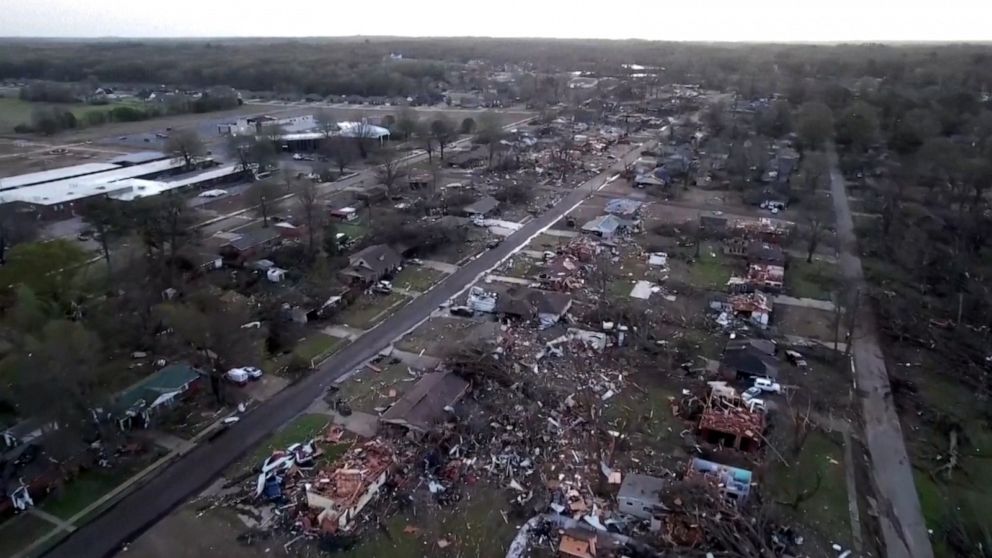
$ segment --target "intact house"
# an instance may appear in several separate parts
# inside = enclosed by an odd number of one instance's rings
[[[537,319],[540,329],[546,329],[558,323],[572,305],[572,299],[568,294],[534,289],[526,287],[515,286],[507,289],[501,293],[497,294],[493,311],[499,316],[529,321]]]
[[[445,420],[449,409],[463,397],[470,387],[467,382],[450,371],[426,373],[413,387],[380,416],[380,422],[399,426],[420,433],[426,433]]]
[[[241,234],[230,240],[220,248],[220,254],[226,263],[242,264],[249,260],[257,258],[279,243],[283,239],[279,229],[275,227],[263,227]]]
[[[491,196],[485,196],[463,207],[462,211],[466,216],[483,218],[495,214],[499,208],[500,202]]]
[[[636,473],[630,473],[623,479],[617,498],[619,511],[638,518],[649,520],[663,514],[668,511],[662,501],[661,494],[668,484],[664,479]]]
[[[612,214],[608,214],[597,217],[583,225],[581,231],[606,239],[610,239],[618,235],[631,230],[636,226],[636,222],[623,219]]]
[[[740,379],[752,379],[757,377],[777,379],[779,371],[779,362],[774,352],[770,353],[758,343],[750,343],[742,345],[734,345],[728,344],[721,359],[719,369],[720,375],[727,380]]]
[[[384,243],[367,247],[349,257],[349,266],[340,272],[353,283],[369,284],[382,279],[392,274],[398,270],[403,261],[401,255]]]
[[[148,376],[119,395],[112,407],[113,416],[122,430],[128,430],[135,427],[145,428],[150,425],[155,414],[173,406],[201,388],[204,382],[204,374],[187,364],[181,363],[167,366]]]

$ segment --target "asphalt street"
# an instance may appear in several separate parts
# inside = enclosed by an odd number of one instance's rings
[[[624,161],[631,162],[639,153],[638,145],[634,147],[622,160],[568,194],[552,208],[503,240],[501,244],[480,254],[426,293],[414,299],[377,327],[359,338],[323,363],[318,370],[289,387],[248,413],[219,437],[198,446],[129,494],[94,520],[75,531],[46,555],[55,558],[73,558],[110,556],[192,495],[220,476],[227,467],[270,434],[302,412],[339,377],[360,365],[388,346],[397,338],[418,325],[443,303],[461,292],[544,229],[551,225],[622,169]]]
[[[871,461],[870,465],[878,507],[878,515],[887,558],[932,558],[933,553],[915,485],[911,464],[906,449],[899,419],[894,403],[883,353],[879,344],[873,312],[867,304],[861,304],[852,341],[852,352],[857,386],[862,398],[865,438]],[[841,243],[840,265],[846,279],[862,293],[867,292],[861,262],[858,256],[853,220],[846,191],[846,184],[837,164],[836,154],[832,153],[831,190],[836,216],[838,237]]]

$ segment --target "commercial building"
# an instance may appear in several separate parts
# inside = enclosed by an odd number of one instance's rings
[[[233,179],[241,174],[241,170],[235,165],[212,167],[214,161],[210,158],[199,160],[196,165],[199,171],[183,174],[184,165],[182,161],[168,158],[144,162],[136,162],[155,157],[152,152],[138,155],[133,161],[116,160],[123,164],[101,163],[71,167],[3,179],[4,188],[0,192],[0,203],[13,203],[23,206],[24,210],[36,213],[39,219],[53,220],[70,218],[76,215],[83,204],[88,200],[101,197],[106,197],[123,201],[130,201],[167,192],[205,186]]]

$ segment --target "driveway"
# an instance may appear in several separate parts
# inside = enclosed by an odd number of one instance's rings
[[[324,362],[318,370],[279,393],[250,412],[221,436],[200,445],[166,468],[93,521],[79,528],[50,552],[48,556],[64,558],[109,556],[118,552],[123,544],[133,539],[193,494],[205,487],[235,461],[271,433],[309,407],[316,397],[320,397],[335,379],[371,358],[397,338],[418,326],[442,303],[456,296],[515,251],[523,246],[615,176],[622,168],[625,160],[631,163],[637,156],[641,147],[634,145],[632,150],[612,167],[577,188],[544,214],[526,224],[495,248],[482,253],[444,279],[430,291],[411,301],[386,320]]]
[[[879,344],[874,316],[868,304],[861,304],[852,341],[853,364],[858,391],[862,398],[865,441],[870,454],[872,479],[875,485],[875,496],[878,502],[878,516],[886,549],[885,556],[892,558],[932,558],[933,552],[919,502],[910,462],[905,446],[899,418],[895,408],[883,354]],[[846,192],[846,183],[838,167],[836,154],[831,151],[831,190],[837,222],[837,231],[841,246],[839,262],[845,277],[863,293],[867,292],[861,262],[858,256],[853,220]]]

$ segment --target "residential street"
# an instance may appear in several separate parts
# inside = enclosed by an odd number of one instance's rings
[[[398,310],[393,316],[346,347],[325,362],[320,369],[281,392],[248,414],[215,440],[202,444],[162,471],[90,523],[81,527],[50,552],[49,556],[71,558],[112,555],[121,549],[122,544],[132,539],[186,499],[218,477],[224,469],[271,433],[303,411],[330,386],[334,379],[352,370],[387,346],[395,339],[424,321],[442,303],[458,294],[541,231],[553,223],[614,176],[623,166],[625,160],[619,160],[614,166],[575,189],[544,214],[528,223],[506,238],[496,247],[483,253],[463,266],[429,291]],[[634,145],[623,159],[633,161],[641,151],[641,146]]]
[[[862,397],[865,438],[871,461],[871,469],[886,556],[890,558],[931,558],[933,554],[915,485],[911,465],[905,446],[898,415],[895,408],[883,354],[878,341],[874,317],[868,304],[863,302],[860,306],[856,329],[852,336],[854,368],[858,391]],[[846,278],[864,294],[866,290],[844,179],[838,167],[836,154],[831,151],[831,190],[837,221],[837,230],[841,245],[840,264]]]

